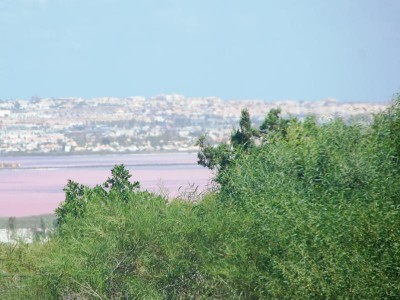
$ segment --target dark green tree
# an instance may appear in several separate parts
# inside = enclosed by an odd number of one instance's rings
[[[239,124],[239,128],[233,130],[229,143],[221,143],[215,146],[206,142],[206,136],[204,135],[200,137],[196,144],[199,148],[198,157],[198,164],[208,168],[217,172],[215,180],[220,183],[222,183],[223,173],[235,159],[242,155],[247,155],[256,145],[256,140],[261,139],[265,140],[271,131],[278,131],[282,133],[286,133],[286,130],[289,125],[289,121],[281,118],[279,115],[280,113],[280,109],[274,109],[269,112],[261,126],[260,130],[252,127],[249,111],[246,109],[242,109]]]
[[[277,108],[275,109],[271,109],[268,113],[260,127],[260,131],[266,134],[273,132],[279,133],[285,136],[290,123],[290,120],[282,118],[280,115],[281,113],[281,108]]]
[[[234,130],[231,135],[229,144],[224,142],[216,146],[214,146],[206,142],[206,136],[202,135],[199,139],[196,144],[201,149],[198,153],[198,164],[218,172],[218,174],[223,171],[230,164],[231,160],[235,157],[236,153],[243,150],[247,151],[254,146],[254,138],[257,134],[257,130],[251,126],[250,114],[246,108],[241,111],[241,117],[239,123],[239,128]]]
[[[61,226],[62,224],[66,222],[67,218],[73,217],[74,218],[78,218],[83,217],[86,210],[87,194],[90,188],[78,183],[69,179],[67,184],[63,190],[65,194],[65,201],[61,203],[55,212],[56,217],[57,221],[57,226]]]
[[[241,110],[241,115],[239,123],[239,128],[233,130],[230,139],[230,143],[221,143],[215,146],[206,142],[206,136],[204,135],[200,137],[196,144],[199,148],[198,157],[198,164],[213,170],[217,171],[216,181],[219,182],[221,178],[221,174],[230,164],[236,158],[241,155],[246,155],[256,145],[255,141],[258,139],[266,140],[271,133],[278,133],[286,136],[287,129],[290,123],[296,121],[296,119],[287,120],[280,117],[281,109],[277,109],[271,109],[259,129],[253,128],[251,122],[249,111],[246,109]]]
[[[244,149],[248,149],[254,146],[254,137],[257,135],[258,131],[254,128],[252,128],[251,123],[249,111],[247,109],[243,109],[241,112],[241,117],[239,123],[239,128],[235,130],[234,131],[231,136],[231,143],[234,149],[239,147]]]
[[[103,185],[104,188],[108,189],[110,193],[117,193],[121,197],[124,202],[127,202],[129,193],[140,189],[140,183],[136,181],[132,183],[128,180],[133,176],[129,173],[129,170],[125,169],[124,164],[119,164],[121,165],[117,165],[111,170],[112,176],[107,179]]]
[[[229,163],[232,157],[232,151],[231,146],[226,143],[221,143],[216,146],[214,146],[206,142],[206,136],[202,135],[197,141],[196,146],[199,146],[198,159],[198,164],[208,168],[211,170],[216,170],[217,172],[223,170]]]
[[[132,175],[129,172],[129,170],[125,169],[124,164],[119,165],[115,165],[113,169],[111,170],[112,176],[107,179],[104,183],[93,188],[88,187],[70,180],[68,182],[64,189],[65,197],[65,201],[57,208],[55,212],[58,226],[60,226],[70,218],[82,218],[85,214],[88,201],[99,201],[103,200],[106,204],[109,198],[113,199],[117,198],[121,199],[125,204],[129,199],[129,194],[138,190],[139,190],[140,186],[139,182],[130,182],[129,180]],[[108,197],[111,194],[117,197]]]

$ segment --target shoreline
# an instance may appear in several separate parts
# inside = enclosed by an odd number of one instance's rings
[[[83,169],[88,168],[92,169],[107,168],[111,168],[115,166],[115,164],[105,164],[101,165],[97,164],[94,164],[90,165],[79,165],[57,166],[45,166],[25,167],[21,166],[17,168],[0,168],[0,172],[2,170],[43,170],[64,169]],[[140,163],[136,164],[130,163],[126,163],[128,164],[122,164],[126,167],[177,167],[192,166],[197,164],[189,163],[160,163],[150,164]]]
[[[103,155],[135,155],[133,154],[141,155],[146,154],[144,155],[153,154],[185,154],[185,153],[189,154],[198,153],[198,151],[190,150],[180,151],[176,149],[175,150],[155,151],[125,151],[121,152],[113,151],[101,151],[97,152],[91,151],[67,152],[50,152],[46,153],[42,152],[36,152],[32,153],[28,152],[14,152],[0,153],[0,158],[3,157],[38,157],[49,156],[53,157],[62,156],[80,156]]]

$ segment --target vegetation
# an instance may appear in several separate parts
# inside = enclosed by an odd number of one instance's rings
[[[111,177],[103,184],[92,189],[70,181],[65,188],[66,200],[57,211],[58,230],[49,242],[30,245],[3,245],[0,249],[0,272],[11,274],[29,274],[31,279],[24,289],[56,299],[329,299],[398,299],[400,295],[400,137],[400,96],[387,111],[376,116],[371,125],[349,124],[338,118],[329,123],[319,125],[311,115],[304,122],[282,118],[277,110],[270,112],[259,129],[252,128],[248,112],[243,111],[239,128],[232,133],[231,142],[213,147],[207,144],[204,136],[199,141],[199,163],[216,171],[216,179],[221,186],[218,192],[208,194],[198,203],[180,200],[170,202],[163,198],[140,190],[138,183],[129,182],[130,175],[122,165],[114,167]]]

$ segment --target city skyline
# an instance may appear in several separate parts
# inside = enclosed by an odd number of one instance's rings
[[[226,140],[230,136],[232,129],[237,126],[242,109],[247,108],[257,128],[270,110],[274,108],[281,108],[284,117],[293,116],[302,119],[311,114],[317,117],[318,122],[325,122],[337,117],[353,122],[368,124],[371,120],[373,114],[383,111],[388,106],[377,103],[346,103],[332,100],[302,102],[290,101],[274,102],[239,100],[225,101],[217,97],[190,98],[180,95],[162,95],[149,98],[142,97],[114,98],[107,97],[88,99],[78,98],[58,99],[54,98],[0,102],[0,154],[59,153],[145,152],[162,151],[197,151],[196,141],[204,132],[212,143],[218,143]]]

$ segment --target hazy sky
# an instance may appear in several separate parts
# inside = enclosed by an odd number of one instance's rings
[[[242,98],[273,100],[291,99],[300,100],[317,100],[330,97],[345,101],[387,101],[400,90],[400,0],[177,0],[0,0],[0,99],[70,96],[94,97],[99,96],[113,96],[122,97],[134,95],[150,96],[163,93],[178,93],[190,96],[218,96],[225,99]]]

